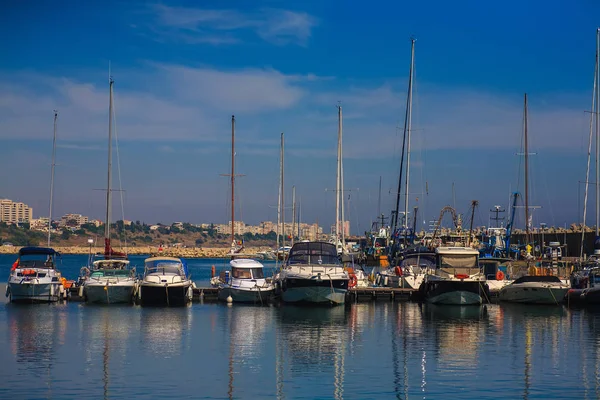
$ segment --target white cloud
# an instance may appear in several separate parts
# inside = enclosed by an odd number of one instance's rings
[[[244,13],[236,10],[216,10],[158,5],[154,5],[151,9],[156,14],[160,27],[153,26],[155,33],[168,38],[189,43],[205,43],[217,45],[237,43],[242,41],[241,34],[250,31],[263,40],[277,45],[296,44],[304,46],[310,37],[312,29],[317,23],[317,19],[307,13],[288,10],[265,8],[256,11]]]

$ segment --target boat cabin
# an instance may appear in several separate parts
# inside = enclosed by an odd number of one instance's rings
[[[466,278],[472,275],[480,272],[479,261],[479,252],[473,248],[467,247],[436,247],[437,263],[437,268],[444,273],[457,278]]]
[[[288,256],[287,265],[293,265],[302,264],[306,265],[310,264],[329,265],[340,265],[340,260],[337,251],[336,246],[333,244],[325,242],[300,242],[294,244],[290,251]]]
[[[230,261],[231,271],[231,277],[239,279],[264,279],[264,273],[262,264],[254,260],[250,259],[237,259]]]
[[[187,266],[183,263],[181,259],[172,257],[152,257],[145,260],[145,271],[144,275],[154,274],[167,275],[174,275],[187,276]]]
[[[13,269],[20,268],[31,268],[54,269],[55,267],[56,257],[61,255],[52,248],[38,247],[24,247],[19,250],[18,260],[13,265]]]

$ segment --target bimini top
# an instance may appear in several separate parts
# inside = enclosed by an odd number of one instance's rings
[[[145,263],[146,270],[154,270],[163,269],[171,267],[177,267],[177,268],[181,266],[185,275],[188,276],[188,271],[187,264],[180,258],[161,256],[156,257],[152,257],[145,259],[144,263]]]
[[[53,249],[45,247],[30,246],[28,247],[23,247],[19,250],[19,254],[20,256],[25,255],[58,255],[59,253]]]
[[[479,251],[470,247],[437,247],[435,251],[438,254],[446,255],[450,254],[471,255],[479,255]]]
[[[299,264],[339,264],[339,259],[336,247],[334,244],[323,242],[300,242],[294,244],[289,254],[287,263],[288,265]]]
[[[251,259],[235,259],[230,261],[230,265],[231,267],[240,268],[262,268],[263,264],[255,260]]]

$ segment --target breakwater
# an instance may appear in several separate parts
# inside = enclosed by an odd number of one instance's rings
[[[229,256],[230,248],[226,247],[218,248],[213,248],[197,247],[192,248],[182,247],[168,247],[164,248],[153,246],[137,246],[125,249],[128,255],[155,255],[170,256],[184,258],[225,258]],[[55,246],[54,249],[62,254],[70,254],[81,255],[90,253],[95,254],[104,252],[104,247],[70,246]],[[0,246],[0,254],[17,254],[20,248],[19,246]],[[250,247],[244,249],[244,254],[255,254],[260,251],[269,250],[269,247]]]

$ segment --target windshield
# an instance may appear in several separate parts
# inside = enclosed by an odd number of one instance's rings
[[[130,271],[121,269],[116,269],[108,270],[104,269],[106,270],[100,270],[92,272],[91,276],[92,278],[111,277],[129,277],[130,275]]]
[[[23,255],[19,260],[19,268],[54,268],[54,261],[53,257],[49,255],[37,254],[33,254],[31,255]]]
[[[337,253],[336,247],[332,244],[320,242],[304,242],[295,244],[290,252],[288,262],[290,265],[295,264],[339,264],[339,259]]]
[[[173,274],[177,275],[181,274],[182,270],[182,265],[180,262],[167,260],[159,260],[155,261],[145,262],[146,272],[147,274],[156,272],[164,274]]]

